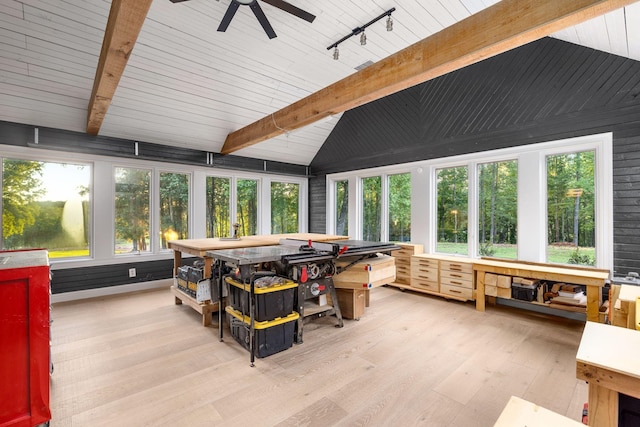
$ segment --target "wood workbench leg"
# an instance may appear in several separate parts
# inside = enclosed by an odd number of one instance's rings
[[[588,418],[589,426],[608,427],[618,427],[618,393],[610,389],[598,385],[596,381],[591,381],[589,384],[588,409]]]
[[[178,272],[178,270],[181,265],[181,252],[177,250],[174,250],[174,277],[176,277]]]
[[[599,318],[600,296],[601,288],[597,286],[591,285],[586,285],[587,295],[587,304],[586,321],[599,322]]]
[[[476,310],[484,312],[485,310],[485,275],[486,273],[482,271],[478,271],[476,274],[476,287],[477,285],[476,294]]]
[[[213,277],[212,270],[213,258],[208,257],[204,257],[205,266],[204,267],[204,278],[209,278]]]

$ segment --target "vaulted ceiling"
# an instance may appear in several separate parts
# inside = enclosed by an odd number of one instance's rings
[[[249,8],[241,5],[225,33],[216,31],[231,0],[192,0],[176,4],[166,0],[153,0],[109,107],[99,127],[99,134],[109,136],[215,152],[219,152],[229,134],[272,114],[356,72],[357,67],[371,62],[376,63],[494,4],[495,0],[323,0],[289,0],[292,4],[317,16],[312,24],[263,2],[259,2],[278,37],[270,40]],[[111,3],[103,0],[4,0],[0,4],[0,120],[82,132],[87,131],[87,114]],[[556,38],[640,61],[640,3],[630,5],[553,34]],[[308,165],[341,117],[337,115],[283,134],[233,153],[243,156]],[[361,47],[358,37],[352,37],[339,45],[340,59],[335,61],[328,46],[394,6],[392,32],[387,32],[384,19],[366,28],[367,44]]]

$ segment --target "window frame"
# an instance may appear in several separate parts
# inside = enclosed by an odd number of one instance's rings
[[[478,248],[478,164],[514,160],[518,161],[518,192],[517,223],[527,225],[518,227],[517,245],[518,261],[545,262],[547,242],[546,155],[561,154],[591,150],[595,150],[596,258],[596,268],[613,268],[613,161],[613,134],[608,132],[579,137],[522,145],[501,149],[463,155],[327,175],[326,189],[327,201],[326,228],[328,232],[335,232],[335,182],[348,179],[350,194],[357,194],[349,202],[349,221],[352,238],[359,239],[362,235],[361,212],[358,206],[361,199],[360,178],[381,175],[388,175],[407,172],[412,173],[412,215],[411,234],[413,243],[423,243],[426,253],[435,253],[437,235],[435,210],[436,206],[436,169],[467,166],[469,175],[468,212],[468,257],[477,258]],[[383,229],[387,220],[387,196],[383,194]],[[388,235],[385,229],[383,239]]]

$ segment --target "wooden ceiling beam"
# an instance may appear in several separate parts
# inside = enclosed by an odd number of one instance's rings
[[[121,77],[146,17],[151,4],[153,0],[112,0],[111,7],[103,41],[101,52],[97,68],[91,97],[89,101],[87,123],[87,133],[97,135],[99,131]]]
[[[330,115],[340,113],[483,60],[544,37],[563,29],[636,2],[638,0],[555,0],[542,2],[527,0],[503,0],[374,64],[257,121],[228,135],[220,153],[228,154],[312,123]]]

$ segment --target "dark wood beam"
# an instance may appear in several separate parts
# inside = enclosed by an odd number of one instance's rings
[[[556,0],[543,2],[527,0],[503,0],[382,60],[245,127],[229,134],[220,153],[228,154],[295,129],[308,125],[327,116],[340,113],[456,70],[549,35],[563,29],[636,2],[638,0]]]
[[[87,124],[87,133],[97,135],[99,131],[121,77],[146,17],[151,4],[153,0],[112,0],[111,7],[107,24],[91,97],[89,101]]]

